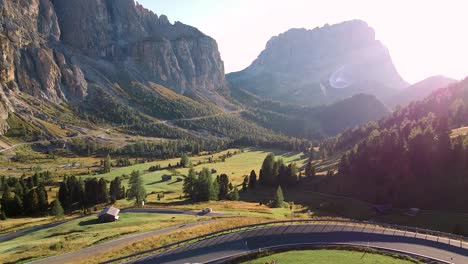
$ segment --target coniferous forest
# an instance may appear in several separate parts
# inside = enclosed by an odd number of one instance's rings
[[[345,148],[352,148],[342,156],[337,174],[322,181],[320,189],[338,194],[351,196],[378,204],[392,204],[399,207],[418,207],[437,210],[448,209],[458,211],[468,211],[466,190],[468,189],[468,136],[452,134],[452,129],[468,125],[468,79],[444,89],[439,90],[423,101],[410,103],[407,107],[396,110],[391,116],[355,129],[346,131],[337,137],[324,143],[322,147],[329,155]]]

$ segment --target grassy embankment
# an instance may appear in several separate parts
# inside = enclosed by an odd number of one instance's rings
[[[398,264],[423,263],[415,260],[403,259],[386,255],[381,255],[376,253],[372,253],[344,250],[327,250],[323,249],[321,250],[314,250],[292,251],[274,254],[269,256],[263,257],[245,262],[242,263],[247,264],[253,264],[274,263],[281,264],[285,263],[306,264],[312,263],[317,264],[327,264],[331,263],[338,264],[373,264],[377,263],[382,264]]]
[[[209,217],[199,217],[188,215],[167,215],[143,213],[121,213],[119,221],[108,223],[99,223],[95,215],[79,218],[55,227],[35,232],[0,244],[0,263],[14,263],[60,254],[77,250],[92,245],[98,244],[125,235],[134,234],[192,222],[200,221],[209,219]]]

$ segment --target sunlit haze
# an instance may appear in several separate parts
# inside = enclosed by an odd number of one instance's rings
[[[413,1],[403,0],[383,1],[367,0],[351,1],[335,0],[319,1],[297,0],[241,0],[231,1],[209,0],[138,0],[141,4],[159,14],[166,14],[171,22],[179,21],[196,27],[216,40],[227,72],[238,71],[248,66],[264,48],[266,43],[270,38],[291,28],[305,28],[310,29],[327,24],[333,24],[352,19],[362,19],[375,29],[377,39],[381,40],[389,49],[393,60],[399,72],[408,82],[413,83],[432,75],[442,74],[453,78],[460,79],[468,75],[468,36],[465,31],[468,20],[466,13],[468,6],[467,1]]]

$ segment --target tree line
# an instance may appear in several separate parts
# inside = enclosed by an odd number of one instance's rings
[[[48,199],[48,195],[44,184],[50,176],[50,173],[37,173],[30,177],[25,177],[17,178],[11,177],[7,178],[3,176],[0,178],[0,182],[3,192],[0,203],[1,207],[0,211],[1,218],[23,216],[21,215],[30,216],[39,216],[47,214],[47,211],[49,207]]]
[[[213,180],[212,173],[208,168],[204,168],[197,174],[192,166],[190,166],[187,177],[185,178],[183,186],[183,191],[186,197],[195,202],[207,201],[216,200],[239,200],[239,192],[238,188],[234,186],[227,175],[228,174],[222,174],[218,176]]]

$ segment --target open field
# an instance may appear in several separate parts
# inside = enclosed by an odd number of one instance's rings
[[[302,264],[307,264],[311,263],[316,264],[327,264],[331,263],[338,264],[396,264],[422,263],[421,262],[399,259],[389,256],[355,251],[343,250],[304,250],[302,251],[291,251],[279,253],[249,261],[242,263],[247,264],[257,264],[272,263],[273,260],[278,264],[289,263]]]
[[[303,166],[307,159],[300,153],[296,153],[251,149],[238,150],[240,149],[232,149],[214,154],[190,157],[191,162],[195,165],[194,170],[199,171],[204,167],[218,170],[213,174],[213,178],[222,173],[226,173],[235,185],[240,185],[245,175],[249,175],[251,170],[255,170],[257,175],[265,157],[271,152],[275,153],[278,157],[283,158],[286,163],[296,162],[299,167]],[[170,164],[174,165],[181,160],[179,158],[157,161],[134,165],[122,168],[114,168],[110,173],[95,175],[83,176],[90,177],[104,178],[109,181],[118,176],[129,175],[133,170],[137,170],[141,172],[145,187],[149,196],[147,201],[152,202],[156,202],[156,193],[164,193],[166,197],[157,203],[176,203],[182,201],[181,199],[183,182],[177,182],[177,178],[183,179],[188,172],[188,168],[167,169],[154,172],[147,172],[151,166],[159,165],[164,168]],[[166,174],[174,176],[171,181],[162,181],[161,176]],[[239,153],[227,158],[223,161],[219,158],[228,152],[233,153]],[[124,184],[128,183],[126,178]],[[123,205],[128,205],[124,201]],[[201,162],[203,164],[196,165]]]
[[[188,215],[167,215],[144,213],[121,213],[119,221],[108,223],[98,223],[96,215],[94,215],[74,220],[56,227],[35,232],[0,244],[0,262],[3,263],[25,261],[40,257],[61,254],[99,243],[128,234],[139,233],[150,230],[155,230],[167,227],[181,224],[210,219],[205,217],[199,217]]]
[[[0,234],[5,233],[14,232],[20,229],[22,229],[45,224],[50,223],[54,221],[53,217],[27,217],[23,218],[17,218],[9,219],[2,221],[0,221]]]

